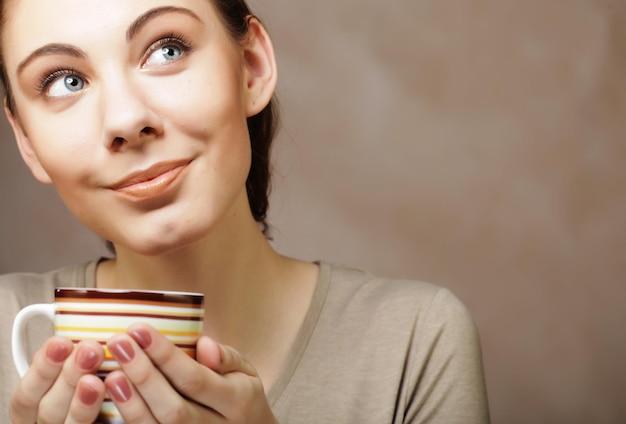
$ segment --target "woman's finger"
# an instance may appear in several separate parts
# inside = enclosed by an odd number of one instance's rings
[[[144,324],[137,324],[129,327],[128,332],[135,340],[139,340],[139,343],[154,365],[165,377],[176,390],[186,397],[216,410],[220,411],[225,400],[233,398],[232,388],[220,374],[202,365],[179,349],[170,341],[151,326]],[[218,368],[222,366],[222,353],[219,346],[208,346],[218,352],[213,355],[219,358],[215,361]]]
[[[75,394],[70,405],[68,415],[64,422],[67,424],[90,424],[94,423],[98,416],[102,402],[103,402],[105,393],[105,388],[102,380],[94,375],[89,374],[81,376],[77,384]]]
[[[208,338],[202,338],[198,345],[198,354],[200,358],[209,357],[217,372],[192,359],[152,327],[144,324],[129,326],[129,332],[135,340],[140,340],[140,344],[152,363],[157,367],[176,390],[188,398],[211,409],[221,416],[238,420],[254,411],[262,411],[267,415],[271,415],[262,384],[252,365],[247,361],[233,348],[220,345]],[[140,393],[144,396],[144,391],[139,388]]]
[[[39,404],[38,417],[44,417],[47,422],[64,422],[69,411],[70,405],[75,395],[76,389],[80,378],[87,374],[95,374],[100,365],[104,359],[104,351],[101,345],[94,341],[80,341],[74,348],[71,354],[64,363],[61,371],[49,391],[44,395]]]
[[[157,421],[139,393],[137,391],[133,385],[122,371],[113,371],[106,376],[105,381],[105,385],[110,396],[124,420],[126,424],[156,424]]]
[[[210,367],[216,372],[223,375],[234,372],[239,372],[256,378],[257,373],[253,366],[235,349],[226,345],[222,345],[207,337],[202,337],[198,344],[199,359],[205,354],[203,352],[205,349],[212,350],[218,349],[219,353],[220,359],[215,368]]]
[[[170,376],[165,376],[154,362],[128,334],[119,334],[111,338],[107,344],[110,351],[119,363],[122,371],[133,388],[131,395],[135,394],[133,404],[127,405],[120,404],[124,410],[128,410],[131,415],[141,408],[136,402],[139,398],[144,402],[147,409],[161,423],[203,422],[208,423],[217,416],[212,410],[204,408],[197,403],[189,400],[175,389],[175,383],[169,380]],[[184,362],[187,361],[196,364],[195,379],[201,378],[198,374],[202,367],[205,371],[210,371],[198,364],[165,338],[174,350],[180,351],[182,362],[178,368],[185,369]],[[114,382],[111,377],[107,377],[107,385]]]
[[[40,401],[52,386],[59,375],[63,367],[64,361],[69,357],[73,350],[73,343],[69,340],[65,338],[57,336],[53,336],[45,342],[41,349],[36,352],[34,356],[30,367],[18,386],[12,397],[10,405],[10,415],[12,423],[32,423],[36,421]]]
[[[219,404],[218,411],[230,421],[237,422],[252,422],[275,423],[275,419],[268,404],[263,384],[254,367],[235,349],[229,346],[222,345],[207,337],[203,337],[199,341],[197,347],[197,354],[198,362],[210,368],[218,374],[216,381],[220,382]]]

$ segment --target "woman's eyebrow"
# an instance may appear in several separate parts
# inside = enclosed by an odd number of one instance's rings
[[[58,43],[51,43],[38,48],[21,61],[17,67],[17,75],[21,74],[26,66],[35,59],[42,56],[57,55],[65,55],[81,59],[87,58],[86,53],[77,47],[68,44]],[[201,19],[192,11],[185,8],[170,6],[165,6],[152,9],[146,12],[140,16],[131,24],[126,32],[127,41],[131,41],[146,24],[153,19],[165,13],[183,13],[201,22]]]
[[[142,28],[151,20],[163,14],[175,12],[187,14],[198,21],[202,20],[192,11],[186,8],[171,6],[165,6],[152,9],[141,15],[130,25],[126,33],[126,40],[131,41]]]
[[[60,43],[52,43],[43,46],[37,49],[30,54],[23,60],[19,64],[17,67],[17,74],[19,75],[28,64],[38,57],[50,55],[66,55],[82,59],[87,57],[86,53],[74,46]]]

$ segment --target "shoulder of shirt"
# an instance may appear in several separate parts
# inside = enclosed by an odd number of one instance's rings
[[[59,287],[80,287],[89,286],[94,276],[95,267],[98,261],[94,260],[78,265],[68,266],[42,273],[22,272],[11,273],[0,275],[0,298],[8,293],[14,294],[17,292],[27,293],[36,288],[41,289],[45,286],[50,288]]]
[[[395,309],[399,315],[412,311],[418,316],[436,321],[464,321],[471,326],[473,321],[466,307],[450,289],[436,284],[417,280],[379,277],[363,270],[343,265],[322,262],[322,266],[328,267],[330,275],[329,293],[343,297],[345,302],[352,302],[356,300],[368,304],[368,308],[383,308],[388,311]]]
[[[415,297],[429,302],[443,293],[451,293],[447,288],[431,283],[418,280],[381,277],[361,269],[333,263],[323,263],[329,268],[330,276],[331,286],[339,287],[343,290],[352,291],[359,291],[363,290],[381,292],[376,294],[386,294],[386,296],[406,296]]]

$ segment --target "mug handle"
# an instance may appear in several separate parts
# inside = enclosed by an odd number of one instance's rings
[[[44,316],[54,323],[55,311],[55,303],[49,304],[35,304],[29,305],[19,311],[14,320],[12,331],[12,354],[15,365],[20,377],[23,377],[29,367],[27,355],[25,347],[26,324],[29,319],[35,316]]]

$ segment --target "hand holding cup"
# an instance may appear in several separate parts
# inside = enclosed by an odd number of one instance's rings
[[[46,403],[56,403],[54,410],[68,415],[74,408],[81,411],[80,402],[91,401],[97,404],[102,399],[98,420],[104,423],[119,423],[123,421],[112,400],[104,396],[104,384],[96,378],[104,379],[110,372],[119,369],[119,364],[106,346],[107,341],[117,334],[124,333],[132,323],[147,323],[165,336],[188,356],[195,358],[197,342],[202,333],[204,311],[202,295],[197,293],[59,288],[55,292],[55,302],[50,304],[36,304],[25,307],[16,317],[13,328],[12,343],[13,355],[16,367],[24,379],[16,394],[21,400],[13,402],[19,404],[37,404],[35,411],[46,408]],[[29,366],[24,346],[24,335],[29,318],[36,315],[43,315],[54,322],[56,336],[48,340],[33,359],[33,373],[27,373]],[[37,375],[46,370],[47,376]],[[26,390],[28,386],[39,390]]]

